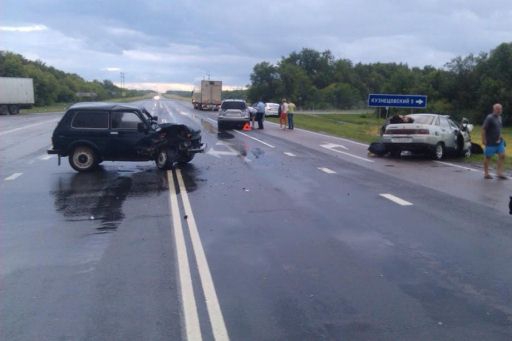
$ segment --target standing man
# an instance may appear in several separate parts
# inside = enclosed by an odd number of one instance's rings
[[[294,129],[294,119],[293,121],[294,115],[295,110],[296,112],[296,107],[294,103],[290,101],[288,104],[288,129]]]
[[[507,179],[504,173],[505,147],[505,142],[501,134],[502,122],[501,118],[502,110],[502,105],[498,103],[493,105],[493,112],[486,117],[482,126],[482,144],[485,145],[484,172],[484,179],[492,179],[492,177],[489,173],[489,163],[492,157],[496,154],[498,154],[497,169],[497,174],[498,178],[503,180]]]
[[[282,101],[282,105],[280,119],[280,128],[285,129],[286,129],[287,122],[288,104],[285,98]]]
[[[256,107],[257,112],[256,113],[256,119],[258,123],[258,129],[264,129],[263,124],[263,120],[265,113],[265,105],[262,100],[263,99],[260,99],[257,104]]]

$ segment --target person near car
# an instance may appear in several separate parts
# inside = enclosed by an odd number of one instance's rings
[[[286,129],[287,122],[288,104],[285,98],[282,101],[280,119],[280,128],[282,129]]]
[[[258,129],[264,129],[263,123],[263,119],[265,114],[265,103],[260,99],[257,104],[256,107],[257,112],[256,113],[256,119],[258,123]]]
[[[507,179],[504,173],[505,149],[505,142],[501,134],[502,122],[501,116],[502,112],[502,105],[498,103],[493,105],[493,112],[487,115],[482,126],[482,144],[485,145],[484,156],[484,179],[492,179],[492,177],[489,173],[489,164],[492,157],[497,154],[498,155],[497,166],[497,175],[499,179]]]
[[[292,102],[290,101],[288,104],[288,115],[287,113],[288,119],[288,129],[293,130],[294,128],[294,114],[296,110],[296,105]]]

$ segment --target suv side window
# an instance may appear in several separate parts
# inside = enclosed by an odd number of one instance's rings
[[[132,112],[112,112],[111,116],[112,120],[112,126],[111,124],[112,129],[124,129],[137,130],[137,125],[143,121],[140,118],[136,113]]]
[[[88,129],[108,129],[109,125],[109,117],[108,112],[98,111],[80,111],[76,112],[71,123],[71,128]]]

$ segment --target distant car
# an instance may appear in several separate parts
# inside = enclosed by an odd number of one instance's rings
[[[236,99],[227,99],[222,101],[218,115],[218,129],[221,130],[225,129],[229,126],[241,127],[250,120],[250,112],[245,101]]]
[[[384,127],[381,142],[384,148],[379,154],[390,153],[393,155],[399,155],[403,151],[426,153],[438,160],[442,159],[448,153],[470,156],[471,150],[471,143],[470,132],[474,127],[466,121],[460,126],[447,115],[424,113],[422,114],[412,114],[399,118],[400,123],[389,124]]]
[[[265,116],[274,116],[278,117],[279,115],[279,104],[275,103],[266,103],[265,106]]]
[[[168,123],[162,124],[157,123],[158,118],[153,116],[143,108],[120,104],[91,102],[93,103],[78,103],[69,107],[53,132],[52,139],[53,146],[47,154],[56,154],[60,157],[68,157],[71,167],[80,172],[90,171],[103,161],[145,161],[154,160],[159,169],[168,169],[175,163],[186,163],[191,161],[196,153],[203,152],[206,147],[201,142],[201,131],[192,129],[185,125]]]

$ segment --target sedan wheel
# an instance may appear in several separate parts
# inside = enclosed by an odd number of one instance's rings
[[[90,147],[84,146],[80,146],[75,148],[69,157],[69,162],[72,168],[80,172],[84,172],[89,171],[95,168],[98,164],[98,160],[94,152]]]
[[[445,153],[445,149],[443,144],[442,143],[438,143],[435,147],[435,149],[433,155],[433,156],[435,160],[439,160],[443,159]]]

